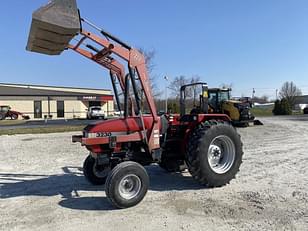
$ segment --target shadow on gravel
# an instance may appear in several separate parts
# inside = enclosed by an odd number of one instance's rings
[[[106,210],[104,211],[111,210],[116,210],[108,200],[107,197],[73,197],[75,198],[70,198],[64,199],[58,203],[60,206],[71,209],[80,210],[89,210],[93,211]]]
[[[94,186],[87,182],[83,176],[81,168],[70,166],[62,168],[64,174],[51,175],[29,174],[20,174],[0,173],[0,199],[29,196],[52,196],[61,195],[63,199],[59,203],[60,206],[72,209],[85,210],[110,210],[114,209],[108,201],[107,197],[80,197],[78,191],[104,191],[104,185],[100,186]],[[166,172],[156,165],[146,167],[150,177],[150,186],[149,190],[158,191],[183,190],[196,190],[205,188],[196,183],[190,176],[184,176],[179,173],[175,173],[171,174]]]

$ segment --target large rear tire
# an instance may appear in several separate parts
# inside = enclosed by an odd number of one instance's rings
[[[136,162],[131,161],[127,161],[119,164],[115,167],[113,169],[108,176],[105,186],[106,195],[113,205],[118,208],[126,208],[134,206],[141,202],[147,192],[149,185],[149,177],[144,167]]]
[[[215,187],[222,186],[229,183],[236,175],[242,162],[242,157],[243,153],[242,148],[242,143],[239,135],[236,131],[235,128],[228,124],[221,124],[214,122],[201,126],[194,131],[189,140],[188,144],[186,160],[189,170],[194,179],[195,179],[200,183],[208,187]]]
[[[90,155],[88,155],[88,156],[85,160],[83,166],[83,172],[85,177],[91,184],[96,185],[100,185],[105,184],[109,171],[110,173],[110,168],[109,166],[97,165],[96,160],[95,158]]]

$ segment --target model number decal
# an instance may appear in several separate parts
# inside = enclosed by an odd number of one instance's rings
[[[96,132],[96,137],[109,137],[113,134],[110,132],[98,132],[97,134]]]

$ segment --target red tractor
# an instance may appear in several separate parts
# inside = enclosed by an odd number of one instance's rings
[[[12,118],[10,119],[14,120],[18,119],[19,116],[22,116],[24,118],[22,113],[15,111],[11,110],[11,107],[6,105],[2,105],[1,107],[0,105],[0,120],[3,120],[7,118]]]
[[[149,178],[144,166],[155,163],[170,171],[179,169],[185,163],[194,179],[206,187],[214,187],[228,184],[235,176],[239,169],[242,159],[243,152],[240,137],[230,123],[230,118],[223,114],[207,114],[207,85],[203,84],[201,95],[205,96],[200,101],[199,112],[186,113],[185,104],[185,90],[182,89],[181,106],[181,114],[172,116],[163,115],[158,117],[151,90],[144,57],[139,51],[80,16],[75,0],[52,0],[47,5],[40,8],[33,13],[32,23],[27,46],[27,50],[50,55],[57,55],[66,49],[70,49],[93,61],[99,65],[110,70],[110,75],[118,111],[124,111],[123,117],[95,123],[85,127],[82,135],[72,137],[73,142],[80,142],[90,153],[84,162],[83,167],[85,178],[94,185],[105,184],[105,191],[112,204],[120,209],[136,205],[144,198],[149,186]],[[100,35],[91,32],[85,29],[91,27],[98,31]],[[127,62],[127,69],[122,65]]]

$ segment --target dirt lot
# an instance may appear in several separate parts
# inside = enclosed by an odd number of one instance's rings
[[[175,174],[170,175],[156,166],[147,167],[151,180],[150,190],[142,203],[133,208],[122,210],[115,210],[108,202],[105,196],[104,187],[92,186],[84,180],[80,167],[86,155],[85,149],[78,144],[71,144],[70,139],[71,133],[34,135],[0,136],[0,230],[89,230],[95,228],[99,230],[249,230],[308,230],[308,156],[307,152],[308,134],[308,117],[300,117],[287,117],[263,118],[264,126],[245,128],[238,129],[242,136],[245,151],[243,164],[236,180],[232,181],[230,185],[221,188],[211,189],[205,189],[199,186],[187,173],[183,175]]]

